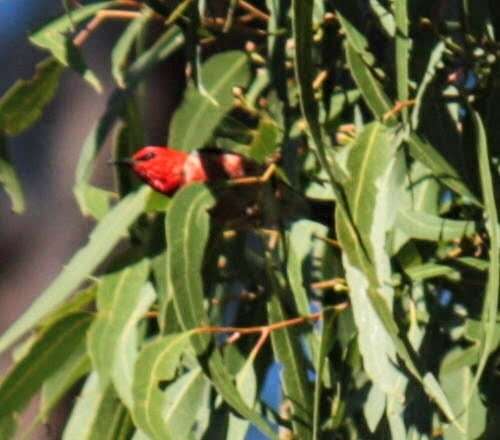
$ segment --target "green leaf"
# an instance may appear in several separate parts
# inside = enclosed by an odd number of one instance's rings
[[[16,419],[13,415],[9,415],[0,419],[0,440],[10,440],[15,438],[15,434],[17,429],[17,424]]]
[[[369,292],[369,298],[387,332],[391,337],[397,350],[398,355],[402,360],[407,368],[423,387],[425,392],[433,399],[436,404],[451,422],[455,424],[460,431],[464,430],[457,421],[450,404],[439,383],[431,372],[422,373],[419,367],[415,363],[415,353],[410,352],[409,348],[400,337],[398,327],[386,302],[380,295],[375,292]]]
[[[236,376],[236,386],[238,391],[248,407],[254,407],[258,391],[257,378],[254,367],[255,356],[253,351],[251,353]],[[249,421],[233,414],[230,414],[229,419],[226,439],[245,439],[250,425]]]
[[[91,440],[95,439],[104,440],[121,440],[127,438],[122,436],[121,432],[124,427],[128,415],[126,409],[120,402],[111,385],[101,383],[97,374],[94,371],[87,379],[73,409],[68,422],[65,427],[62,438],[64,440]]]
[[[396,227],[400,229],[409,237],[414,239],[434,241],[435,242],[454,240],[472,236],[478,232],[478,226],[474,221],[454,220],[444,218],[423,212],[419,212],[408,210],[399,210],[397,216],[396,223]]]
[[[93,365],[101,380],[105,383],[112,377],[115,388],[123,402],[130,408],[132,404],[131,388],[132,384],[134,363],[137,356],[137,342],[136,325],[154,300],[155,296],[151,289],[142,289],[147,279],[149,272],[149,261],[142,260],[137,263],[129,265],[125,269],[105,276],[100,280],[97,296],[97,305],[98,315],[89,332],[87,341],[88,349]]]
[[[346,46],[346,56],[349,69],[354,80],[358,86],[365,101],[375,117],[378,119],[382,119],[386,113],[390,111],[392,107],[391,102],[383,90],[382,86],[369,69],[367,65],[363,61],[363,59],[351,44],[347,41]]]
[[[24,334],[35,326],[37,322],[61,304],[97,267],[109,254],[114,247],[127,233],[128,229],[143,211],[151,194],[151,188],[143,187],[138,192],[131,194],[117,204],[99,223],[89,237],[89,242],[75,254],[63,270],[50,285],[33,303],[29,308],[0,338],[0,352],[3,351]]]
[[[306,263],[315,258],[315,242],[318,237],[326,237],[328,234],[328,230],[324,225],[307,220],[300,220],[292,225],[289,237],[289,251],[287,265],[287,272],[296,308],[300,315],[306,315],[310,313],[310,302],[308,292],[307,284],[313,281],[312,276],[312,265]],[[305,274],[309,275],[308,279]]]
[[[167,335],[156,340],[143,347],[139,354],[135,368],[133,384],[133,399],[134,403],[133,412],[134,421],[139,428],[154,439],[167,440],[174,437],[167,429],[164,417],[165,409],[165,395],[160,388],[160,383],[173,380],[180,363],[181,356],[190,346],[189,340],[193,332],[183,332],[185,333]]]
[[[323,317],[320,340],[319,349],[315,358],[315,365],[316,375],[315,380],[312,425],[313,423],[312,439],[316,440],[320,438],[321,417],[321,401],[324,369],[327,364],[327,357],[334,340],[334,327],[333,327],[335,315],[333,314],[327,314],[323,312]]]
[[[313,5],[312,1],[292,0],[292,24],[293,38],[295,43],[294,62],[295,77],[297,82],[299,94],[301,113],[307,124],[307,133],[309,134],[310,144],[323,169],[327,174],[338,205],[342,210],[343,199],[340,195],[340,189],[331,168],[333,164],[329,163],[326,153],[321,128],[318,117],[318,107],[314,95],[313,86],[312,88],[314,71],[312,56],[313,49],[312,44],[313,31],[312,26]]]
[[[202,272],[203,260],[209,232],[210,222],[208,211],[214,204],[215,200],[207,187],[197,184],[193,184],[185,187],[177,193],[171,202],[166,221],[167,246],[167,284],[172,293],[177,317],[179,322],[184,330],[189,330],[208,325],[209,321],[204,306],[204,294]],[[230,406],[251,422],[270,438],[275,438],[273,431],[265,421],[247,405],[232,382],[232,378],[227,371],[218,351],[213,351],[208,358],[198,359],[204,364],[204,368],[217,391]],[[198,354],[205,354],[210,338],[206,335],[191,335],[191,343]]]
[[[12,209],[14,212],[19,214],[24,212],[25,208],[25,201],[24,196],[19,179],[11,162],[6,147],[6,140],[0,131],[0,183],[4,186],[5,190],[10,197]]]
[[[87,20],[100,10],[118,4],[118,2],[112,1],[89,4],[73,11],[70,17],[66,15],[54,20],[35,31],[30,37],[30,41],[37,46],[49,50],[52,54],[62,65],[71,67],[81,74],[97,91],[102,90],[99,81],[93,72],[86,67],[77,48],[73,44],[67,34],[71,31],[73,25]]]
[[[45,380],[52,374],[54,367],[66,361],[78,347],[85,335],[87,329],[91,322],[92,318],[88,313],[76,313],[61,320],[38,336],[25,356],[17,363],[0,384],[0,419],[15,412],[19,412],[40,388]]]
[[[409,97],[409,66],[411,43],[409,36],[408,4],[407,0],[399,0],[394,3],[394,13],[396,25],[395,44],[396,75],[398,99],[401,103],[407,101]],[[402,111],[403,119],[406,121],[408,114],[408,109],[404,108]]]
[[[36,64],[36,71],[34,77],[29,80],[18,80],[0,99],[0,130],[11,136],[17,135],[29,128],[41,117],[45,108],[52,100],[58,88],[61,75],[64,69],[54,58],[50,57]]]
[[[415,282],[422,281],[432,278],[439,277],[445,277],[454,280],[458,281],[460,278],[460,272],[453,268],[449,266],[431,263],[425,263],[425,264],[413,266],[406,268],[405,271],[406,275],[410,277],[411,280]]]
[[[481,206],[481,204],[474,194],[469,189],[457,172],[441,154],[430,144],[413,132],[408,139],[409,153],[417,160],[418,160],[431,170],[440,181],[449,188],[469,200],[476,205]]]
[[[373,12],[378,18],[381,26],[388,36],[392,38],[396,35],[396,25],[394,16],[389,10],[384,7],[384,5],[377,0],[369,0],[370,6]]]
[[[46,317],[40,321],[40,326],[42,329],[51,326],[55,322],[70,314],[86,311],[91,307],[92,307],[95,300],[97,290],[96,285],[92,283],[87,287],[77,292],[66,301],[57,307]]]
[[[239,51],[227,51],[227,52],[213,56],[204,63],[201,70],[206,93],[202,94],[193,83],[189,83],[182,103],[173,116],[170,126],[168,144],[179,150],[190,151],[203,147],[210,139],[213,132],[225,116],[234,106],[233,87],[246,87],[250,79],[250,72],[247,54]]]
[[[359,29],[361,22],[353,3],[345,2],[342,4],[338,5],[336,10],[339,21],[346,36],[348,43],[352,48],[368,66],[374,66],[375,58],[369,50],[369,46],[367,38],[365,36]]]
[[[268,423],[255,411],[248,406],[236,387],[233,383],[233,379],[227,371],[223,363],[222,357],[218,351],[214,351],[206,363],[207,368],[209,373],[209,377],[217,391],[228,404],[243,417],[248,420],[265,435],[270,439],[277,440],[278,437]]]
[[[471,388],[473,380],[473,375],[469,367],[465,366],[461,368],[451,371],[440,371],[440,379],[444,390],[452,404],[453,411],[459,415],[458,420],[460,424],[464,429],[462,433],[453,424],[445,429],[443,437],[446,440],[458,440],[475,439],[480,438],[486,427],[487,410],[477,390],[474,393],[469,402],[469,392]],[[443,365],[448,364],[447,357],[454,356],[463,350],[457,349],[448,352],[443,361]]]
[[[201,368],[197,368],[190,371],[178,379],[167,388],[164,393],[165,405],[164,421],[168,432],[170,432],[171,438],[177,438],[182,439],[187,438],[192,430],[195,423],[198,412],[204,402],[201,398],[209,383]]]
[[[403,377],[395,366],[396,358],[396,347],[376,311],[368,300],[370,290],[391,308],[394,294],[391,284],[391,269],[389,256],[386,250],[386,232],[392,227],[402,187],[403,173],[403,159],[398,151],[400,140],[395,130],[376,122],[367,125],[357,137],[348,154],[346,165],[350,178],[344,187],[349,206],[349,210],[355,230],[343,213],[337,214],[337,234],[343,250],[343,262],[350,291],[350,296],[354,317],[358,330],[358,341],[360,350],[363,357],[365,370],[372,381],[389,396],[396,392]]]
[[[399,335],[399,329],[392,315],[392,305],[394,293],[391,283],[391,268],[389,255],[386,250],[386,233],[394,224],[403,182],[404,163],[398,148],[401,141],[394,128],[388,128],[376,122],[368,125],[359,134],[346,159],[346,167],[351,177],[344,187],[355,230],[346,219],[343,211],[337,214],[337,234],[343,250],[343,262],[350,291],[350,297],[355,321],[358,328],[358,342],[363,359],[365,371],[375,384],[381,388],[389,397],[402,401],[403,396],[396,393],[403,393],[406,378],[396,367],[396,352],[408,369],[421,383],[426,391],[436,402],[450,420],[455,420],[449,404],[433,374],[420,372],[414,361],[414,356]]]
[[[433,49],[430,55],[427,67],[423,77],[418,87],[415,99],[415,104],[413,108],[411,117],[412,125],[412,129],[416,131],[419,125],[420,113],[424,96],[430,83],[432,82],[436,74],[438,65],[442,60],[446,47],[444,42],[439,41]]]
[[[48,419],[52,411],[70,389],[84,376],[90,371],[91,363],[86,348],[85,338],[82,338],[78,345],[74,349],[69,357],[63,362],[59,366],[43,384],[42,389],[40,406],[38,419],[45,423]]]
[[[255,135],[250,146],[250,150],[248,156],[257,162],[262,163],[279,148],[280,129],[272,119],[264,117],[259,120],[259,124]]]
[[[278,0],[266,0],[266,6],[270,13],[268,23],[267,29],[269,33],[267,41],[268,68],[262,71],[257,77],[256,82],[259,82],[259,75],[263,81],[259,84],[271,82],[275,89],[279,99],[284,105],[284,113],[288,112],[289,103],[286,66],[286,47],[287,35],[279,30],[287,28],[288,14],[290,5],[288,1]],[[247,97],[250,103],[256,102],[257,95],[249,93]]]
[[[182,328],[186,330],[209,325],[208,319],[204,307],[204,292],[202,275],[203,261],[206,245],[208,241],[210,229],[210,219],[208,210],[214,206],[215,200],[209,189],[204,186],[196,184],[187,186],[177,193],[171,202],[166,221],[167,249],[167,270],[168,284],[172,289],[175,308]],[[196,353],[201,354],[206,348],[210,338],[204,336],[197,335],[192,338]]]
[[[491,170],[490,157],[488,150],[488,143],[485,131],[480,115],[475,111],[471,109],[475,133],[475,143],[478,160],[480,174],[481,188],[484,202],[486,219],[486,226],[490,240],[488,277],[482,310],[481,319],[484,331],[484,338],[481,342],[481,355],[470,391],[471,395],[475,392],[484,370],[490,354],[496,348],[493,343],[495,337],[499,299],[500,279],[500,239],[498,225],[498,213],[496,205],[495,192]]]
[[[117,84],[121,88],[126,88],[126,78],[128,60],[134,44],[144,30],[148,22],[151,18],[151,14],[144,13],[142,16],[133,20],[122,34],[114,46],[111,58],[113,76]]]
[[[376,384],[372,384],[369,391],[363,406],[363,413],[369,429],[370,429],[370,432],[374,433],[380,421],[384,414],[386,406],[386,402],[387,396]]]
[[[310,438],[312,434],[313,400],[312,390],[307,378],[305,359],[299,343],[299,334],[295,326],[282,329],[271,332],[271,340],[276,359],[283,365],[282,381],[284,394],[284,399],[290,402],[291,408],[291,419],[294,435],[300,438]],[[285,314],[275,292],[268,305],[268,309],[269,319],[271,323],[283,321],[288,318]]]

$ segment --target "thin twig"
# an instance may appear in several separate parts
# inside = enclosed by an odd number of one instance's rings
[[[337,240],[331,238],[325,237],[320,236],[315,234],[314,237],[326,243],[331,245],[331,246],[341,250],[342,248],[340,244]]]
[[[314,289],[324,289],[331,288],[335,290],[347,290],[346,283],[345,279],[339,278],[333,278],[333,279],[316,282],[311,284],[310,287]]]
[[[87,41],[90,36],[103,22],[111,19],[128,20],[132,20],[136,18],[141,17],[143,14],[139,12],[129,11],[107,10],[101,10],[103,11],[98,11],[91,21],[81,30],[73,40],[74,46],[80,47]]]
[[[269,15],[260,10],[253,5],[243,0],[239,0],[238,5],[243,9],[251,13],[252,14],[257,18],[266,23],[269,19]]]
[[[328,70],[325,69],[320,71],[314,80],[312,86],[314,91],[315,90],[319,90],[322,86],[328,77]]]
[[[394,117],[404,109],[411,106],[415,105],[416,101],[414,100],[407,100],[405,101],[397,101],[394,107],[383,115],[383,122],[385,122],[391,118]]]

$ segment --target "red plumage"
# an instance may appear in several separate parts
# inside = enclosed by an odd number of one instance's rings
[[[253,164],[238,154],[214,150],[202,150],[189,153],[178,151],[168,147],[156,146],[146,146],[135,153],[130,162],[133,170],[139,177],[157,191],[169,195],[173,194],[184,185],[194,182],[207,182],[244,177],[250,169],[254,168]]]

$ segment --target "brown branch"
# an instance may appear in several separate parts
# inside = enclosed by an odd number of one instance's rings
[[[298,317],[266,325],[246,327],[226,327],[212,326],[200,327],[196,329],[196,333],[229,333],[252,334],[266,332],[270,332],[293,326],[302,325],[312,321],[316,321],[322,319],[324,312],[328,310],[341,311],[345,310],[350,305],[346,302],[332,307],[326,310],[312,314]]]
[[[86,42],[91,35],[100,25],[106,21],[111,19],[126,20],[132,20],[136,18],[141,17],[143,14],[139,12],[131,11],[107,10],[103,10],[97,12],[90,22],[79,32],[73,40],[74,46],[80,47]]]
[[[310,287],[316,289],[324,289],[331,288],[335,290],[336,291],[340,290],[341,291],[346,291],[347,289],[345,280],[341,278],[333,278],[333,279],[316,282],[311,284]]]
[[[250,13],[256,18],[262,21],[267,23],[269,19],[269,15],[263,12],[253,5],[243,0],[239,0],[238,3],[240,7]]]
[[[319,90],[322,86],[328,77],[329,72],[325,68],[325,70],[320,71],[316,77],[313,81],[312,88],[313,86],[313,90]]]

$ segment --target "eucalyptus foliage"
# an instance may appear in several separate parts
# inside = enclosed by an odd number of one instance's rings
[[[41,396],[36,424],[46,422],[60,401],[72,390],[78,392],[62,437],[68,439],[245,439],[259,432],[267,438],[330,438],[459,439],[498,438],[500,406],[498,297],[499,293],[498,164],[500,150],[499,9],[494,1],[372,0],[163,1],[114,1],[80,5],[63,1],[60,17],[41,26],[28,39],[47,54],[31,79],[17,81],[0,99],[0,179],[17,213],[25,209],[22,188],[8,157],[8,139],[31,127],[57,92],[60,77],[71,68],[98,91],[101,83],[79,51],[106,14],[129,19],[109,56],[115,85],[106,110],[84,142],[76,171],[74,193],[83,215],[96,219],[94,232],[56,278],[0,338],[0,351],[15,348],[12,366],[0,383],[0,438],[13,438],[18,416],[37,393]],[[136,91],[172,54],[181,54],[187,79],[183,98],[170,121],[165,121],[165,144],[184,151],[207,147],[236,151],[262,165],[277,164],[276,176],[267,183],[229,187],[223,184],[186,186],[170,199],[135,181],[128,168],[117,169],[114,189],[97,187],[92,180],[96,159],[106,139],[114,134],[113,158],[122,159],[143,146],[145,109],[155,108]],[[234,219],[230,208],[223,209],[226,192],[258,213]]]

